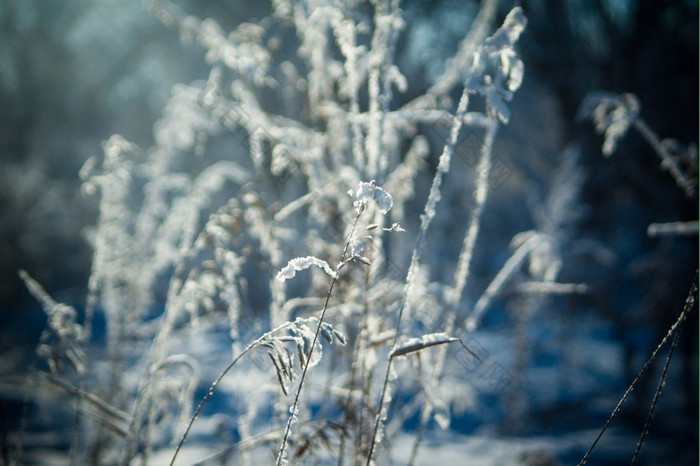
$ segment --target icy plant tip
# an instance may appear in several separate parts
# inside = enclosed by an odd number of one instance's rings
[[[321,268],[330,276],[335,279],[339,278],[337,272],[333,270],[327,262],[313,256],[308,256],[304,257],[298,257],[290,260],[287,265],[277,273],[276,278],[281,282],[294,277],[297,271],[302,271],[312,266],[316,266]]]
[[[355,199],[353,203],[355,209],[357,213],[360,213],[365,207],[370,200],[374,200],[376,203],[379,210],[382,214],[386,214],[393,206],[393,200],[392,196],[381,188],[375,185],[375,181],[373,180],[370,182],[360,182],[357,191],[349,190],[347,193]]]

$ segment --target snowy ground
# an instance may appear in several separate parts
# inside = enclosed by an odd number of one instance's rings
[[[443,432],[433,424],[423,440],[417,464],[428,465],[538,465],[577,464],[598,433],[626,387],[626,381],[622,380],[622,348],[610,339],[604,323],[588,323],[585,332],[579,326],[575,338],[568,340],[565,355],[554,346],[540,348],[534,364],[518,378],[511,376],[505,368],[511,367],[511,349],[506,332],[478,332],[472,335],[471,345],[478,349],[487,367],[474,370],[470,389],[476,393],[475,405],[463,413],[454,413],[451,428]],[[250,393],[267,387],[274,392],[274,379],[262,369],[249,364],[245,378],[233,371],[223,381],[209,404],[195,423],[176,464],[221,464],[217,453],[234,442],[221,433],[221,426],[232,425],[227,412],[235,406],[238,392]],[[681,359],[674,362],[639,464],[673,464],[677,466],[697,464],[697,425],[692,422],[693,416],[684,416],[678,381]],[[57,400],[30,408],[24,444],[28,464],[66,464],[66,448],[69,444],[72,415],[68,400],[65,407],[56,407]],[[590,459],[589,464],[630,464],[643,425],[638,419],[631,423],[628,409],[615,420]],[[203,368],[201,380],[194,402],[198,403],[210,382],[226,364],[221,355],[230,355],[230,345],[225,336],[200,334],[182,343],[184,347],[194,348]],[[494,385],[487,369],[496,365],[506,371],[505,384],[519,383],[525,393],[530,409],[514,434],[504,435],[502,422],[505,415],[502,397],[508,386]],[[408,422],[403,431],[391,440],[391,464],[406,464],[411,450],[415,423]],[[174,450],[163,437],[148,464],[168,464]],[[253,464],[269,464],[272,460],[270,448],[260,447],[253,454]],[[3,398],[17,398],[22,393],[6,384],[3,388]],[[319,464],[335,464],[334,460],[321,452],[315,461]],[[258,417],[256,433],[265,432],[264,419]],[[137,378],[137,370],[127,376]]]

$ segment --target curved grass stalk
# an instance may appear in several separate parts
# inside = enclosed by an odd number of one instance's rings
[[[511,276],[518,271],[520,266],[527,258],[531,251],[540,245],[546,239],[543,234],[533,232],[528,239],[523,242],[512,254],[488,286],[486,290],[479,299],[465,322],[465,326],[468,331],[475,330],[494,296],[496,296]],[[455,306],[460,297],[456,296],[453,305]]]
[[[226,367],[212,384],[209,390],[198,405],[185,430],[177,446],[174,454],[170,462],[170,466],[174,464],[178,454],[186,439],[193,424],[207,400],[209,399],[218,385],[221,381],[243,356],[263,342],[272,335],[278,332],[294,325],[294,322],[288,322],[264,334],[256,340],[251,343]]]

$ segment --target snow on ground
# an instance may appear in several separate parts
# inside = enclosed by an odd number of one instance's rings
[[[603,322],[586,322],[578,326],[576,334],[566,342],[566,355],[557,346],[545,345],[533,359],[533,365],[519,375],[507,372],[512,364],[512,345],[506,333],[492,330],[475,332],[466,343],[482,357],[484,367],[476,367],[466,378],[475,394],[473,408],[462,414],[454,413],[450,429],[442,431],[432,423],[422,443],[417,465],[532,465],[577,464],[595,438],[629,382],[623,379],[621,347],[609,338]],[[194,424],[176,464],[221,464],[214,455],[241,440],[234,431],[236,411],[246,408],[240,394],[258,393],[258,412],[252,435],[269,432],[269,401],[279,388],[269,367],[244,361],[227,375]],[[673,434],[688,420],[669,423],[667,410],[681,412],[680,398],[672,381],[679,379],[680,360],[672,364],[667,393],[662,394],[657,416],[643,451],[642,464],[697,464],[697,449],[684,443],[688,440]],[[52,428],[51,418],[71,422],[70,405],[59,410],[53,405],[38,407],[25,438],[25,449],[31,462],[44,465],[65,464],[70,431]],[[231,359],[230,339],[213,331],[193,334],[177,343],[201,362],[201,379],[194,400],[195,407],[211,383]],[[641,430],[641,423],[625,424],[622,419],[616,419],[593,454],[589,464],[630,464]],[[503,435],[501,423],[509,405],[503,401],[505,391],[514,388],[522,391],[530,408],[525,419],[520,420],[520,431],[508,436]],[[388,464],[404,464],[408,461],[414,437],[415,421],[409,421],[402,431],[391,440],[391,457]],[[169,438],[158,436],[159,443],[148,464],[168,464],[174,451]],[[252,451],[253,464],[269,464],[273,459],[272,447],[279,440],[272,440],[269,447],[263,446]],[[506,386],[498,386],[488,381],[488,368],[496,365],[504,369]],[[336,464],[335,458],[319,456],[313,464]],[[325,376],[310,379],[308,386],[317,391]],[[315,394],[310,400],[312,404],[321,404]],[[466,371],[470,368],[457,366],[457,370]],[[135,370],[127,378],[138,377]]]

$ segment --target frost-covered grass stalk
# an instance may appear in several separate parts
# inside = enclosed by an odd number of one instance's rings
[[[667,363],[665,366],[647,418],[643,427],[642,434],[633,458],[633,464],[637,460],[639,452],[646,436],[649,424],[653,416],[655,407],[666,377],[667,366],[673,354],[673,350],[677,342],[676,336],[677,336],[681,326],[685,321],[688,316],[693,310],[697,311],[698,281],[698,272],[696,271],[695,277],[682,311],[677,319],[653,351],[635,378],[630,384],[611,413],[605,424],[580,462],[579,466],[585,465],[590,456],[609,427],[615,416],[619,413],[622,406],[629,396],[634,388],[642,377],[650,367],[655,358],[672,336],[673,338],[672,347],[667,358]]]

